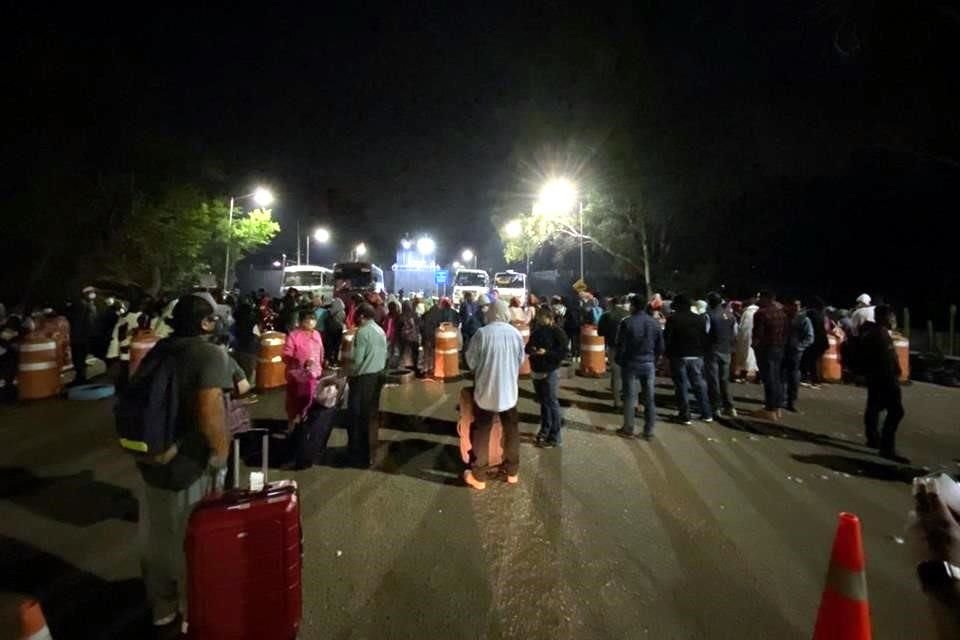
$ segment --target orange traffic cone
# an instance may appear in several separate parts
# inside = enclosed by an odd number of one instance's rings
[[[840,513],[837,531],[833,545],[830,563],[813,636],[813,640],[871,640],[871,627],[865,573],[865,563],[860,523],[856,514]]]

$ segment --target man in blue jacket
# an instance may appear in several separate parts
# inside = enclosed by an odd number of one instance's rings
[[[659,323],[645,311],[643,300],[638,296],[633,296],[630,301],[631,316],[623,319],[617,334],[616,362],[622,370],[624,399],[623,424],[617,433],[625,437],[634,437],[635,411],[638,398],[638,385],[642,389],[645,415],[643,437],[647,440],[652,438],[656,416],[655,409],[655,377],[656,361],[664,351],[664,337]]]
[[[784,387],[785,409],[792,412],[797,412],[795,404],[797,399],[800,379],[800,365],[804,352],[814,344],[814,331],[812,323],[803,309],[800,300],[794,300],[784,308],[789,322],[788,333],[781,368],[781,376]]]

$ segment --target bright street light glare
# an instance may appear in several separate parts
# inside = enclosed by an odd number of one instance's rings
[[[508,238],[514,239],[518,238],[522,235],[523,231],[522,225],[519,220],[514,220],[506,224],[504,228],[505,233]]]
[[[461,256],[464,262],[470,262],[474,259],[474,254],[472,250],[468,249],[464,249]]]
[[[410,250],[413,245],[413,242],[407,238],[403,238],[401,241],[401,245],[404,250]]]
[[[330,233],[328,229],[323,228],[319,228],[314,231],[313,238],[319,243],[327,243],[330,239]]]
[[[425,256],[434,254],[435,249],[435,244],[434,240],[426,236],[417,239],[417,249],[420,254]]]
[[[278,268],[282,266],[282,263],[278,260],[272,262],[273,267]]]
[[[460,262],[456,261],[454,261],[452,266],[453,266],[454,269],[457,270],[461,269],[463,266]]]
[[[355,255],[359,258],[367,254],[367,246],[362,242],[357,244],[355,248]]]
[[[273,202],[274,198],[273,194],[269,189],[262,187],[258,187],[254,190],[253,198],[257,205],[262,206],[268,206]]]
[[[576,204],[577,198],[577,190],[574,184],[565,178],[556,178],[548,181],[541,190],[536,205],[537,209],[545,214],[564,214],[570,212]]]

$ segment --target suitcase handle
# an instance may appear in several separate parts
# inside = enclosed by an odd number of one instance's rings
[[[262,433],[261,453],[262,460],[261,469],[264,481],[264,487],[265,489],[268,481],[269,455],[269,441],[270,433],[268,429],[256,428],[245,432],[258,432]],[[240,455],[239,438],[233,438],[233,475],[235,488],[240,488]]]

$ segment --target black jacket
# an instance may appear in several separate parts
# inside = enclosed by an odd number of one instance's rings
[[[565,354],[567,341],[567,336],[560,328],[554,325],[539,325],[532,332],[526,350],[530,357],[530,363],[532,371],[540,373],[548,373],[558,368]],[[536,354],[537,349],[546,349],[545,354]]]
[[[736,320],[732,314],[720,305],[708,311],[710,322],[710,331],[707,337],[706,344],[708,353],[729,354],[734,348]]]
[[[606,347],[612,348],[616,345],[618,329],[622,320],[630,314],[619,305],[615,305],[603,313],[602,313],[598,322],[598,335],[604,338]]]
[[[896,383],[901,373],[898,359],[892,338],[886,328],[873,322],[865,322],[860,329],[860,334],[857,338],[857,355],[861,370],[868,380],[868,384],[892,384]]]
[[[704,357],[707,337],[707,320],[705,316],[698,315],[687,309],[682,309],[674,312],[667,320],[665,331],[666,352],[669,358]]]

